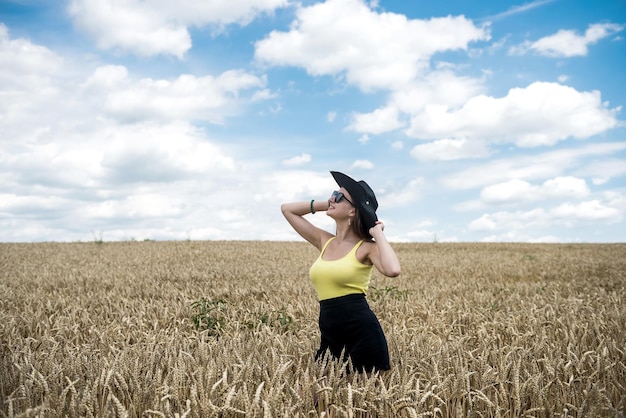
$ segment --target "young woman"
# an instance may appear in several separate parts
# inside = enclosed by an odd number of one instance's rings
[[[310,269],[310,276],[320,303],[319,325],[321,333],[321,345],[315,356],[317,361],[328,353],[335,359],[350,360],[353,368],[359,372],[390,370],[390,366],[387,342],[379,321],[371,310],[365,298],[373,266],[385,276],[394,277],[399,275],[401,270],[399,260],[383,233],[384,225],[377,218],[376,211],[378,204],[373,191],[365,181],[357,181],[342,173],[330,171],[340,188],[326,201],[312,201],[286,203],[281,206],[282,213],[295,231],[320,251],[320,255]],[[336,234],[334,235],[311,224],[303,215],[323,211],[336,222]]]

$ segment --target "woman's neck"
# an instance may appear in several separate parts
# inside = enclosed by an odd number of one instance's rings
[[[336,240],[342,242],[344,241],[355,242],[359,240],[359,238],[350,225],[347,222],[343,224],[337,224],[336,233]]]

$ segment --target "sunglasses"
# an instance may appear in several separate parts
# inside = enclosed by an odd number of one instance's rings
[[[333,191],[331,196],[334,200],[335,203],[339,203],[342,199],[344,199],[353,206],[355,205],[340,191]]]

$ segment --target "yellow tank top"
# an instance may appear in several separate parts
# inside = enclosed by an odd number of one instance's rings
[[[319,256],[310,269],[310,277],[318,296],[318,300],[323,300],[343,296],[350,294],[366,294],[371,276],[372,266],[361,263],[356,257],[356,252],[363,241],[359,241],[348,254],[337,260],[327,261],[322,258],[325,251],[330,242],[335,237],[332,237],[325,243]]]

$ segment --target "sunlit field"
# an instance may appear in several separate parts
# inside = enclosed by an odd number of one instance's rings
[[[374,273],[368,298],[387,335],[392,363],[391,372],[346,378],[340,364],[316,364],[312,357],[319,343],[317,323],[318,305],[307,271],[317,255],[315,248],[300,242],[95,242],[85,243],[0,244],[0,415],[11,417],[317,417],[624,417],[626,400],[626,244],[393,244],[402,262],[403,274],[393,280]]]

